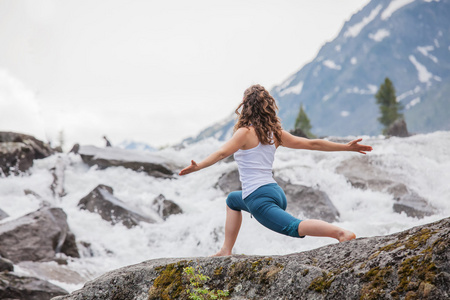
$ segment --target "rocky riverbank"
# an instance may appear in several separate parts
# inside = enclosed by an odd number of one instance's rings
[[[228,192],[241,189],[235,162],[227,159],[208,169],[190,176],[176,176],[182,166],[192,158],[205,156],[221,145],[216,141],[207,141],[181,149],[170,148],[156,152],[139,152],[110,147],[76,146],[72,153],[61,153],[30,136],[8,132],[0,133],[0,298],[39,299],[45,300],[79,289],[90,280],[82,291],[74,292],[70,297],[92,293],[124,299],[156,299],[168,297],[187,297],[187,280],[182,269],[188,266],[203,268],[198,270],[211,278],[205,285],[213,289],[227,289],[232,299],[325,298],[339,297],[345,290],[351,297],[400,299],[406,297],[445,297],[442,287],[448,284],[448,266],[442,263],[442,251],[447,251],[448,242],[434,225],[427,225],[413,232],[380,237],[359,239],[348,243],[320,248],[332,240],[309,238],[301,241],[281,236],[264,229],[253,219],[244,214],[244,224],[235,251],[249,255],[224,258],[195,258],[177,259],[173,257],[203,257],[215,252],[223,241],[224,201]],[[378,151],[366,156],[349,153],[298,152],[280,148],[274,166],[274,177],[286,193],[289,213],[302,218],[319,218],[354,231],[360,236],[380,236],[432,222],[449,216],[447,182],[449,134],[444,132],[401,139],[374,139],[369,141]],[[113,269],[161,256],[173,258],[154,260],[109,273]],[[107,275],[111,283],[94,292],[93,283],[96,287]],[[344,283],[346,278],[354,284],[354,289]],[[128,280],[139,284],[140,288],[130,286]],[[423,268],[428,262],[431,269],[425,272]],[[297,253],[285,256],[274,256],[288,253]]]

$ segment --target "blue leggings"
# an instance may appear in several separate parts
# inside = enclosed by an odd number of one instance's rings
[[[303,238],[305,236],[299,236],[298,231],[298,227],[301,221],[286,212],[287,202],[284,192],[276,183],[271,183],[260,187],[244,199],[242,199],[242,191],[234,191],[229,194],[226,201],[229,208],[236,211],[244,210],[250,213],[254,216],[256,220],[264,226],[276,232],[293,237],[299,237]]]

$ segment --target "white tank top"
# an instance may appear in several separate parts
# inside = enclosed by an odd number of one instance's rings
[[[234,158],[237,163],[242,187],[242,197],[245,198],[261,186],[271,183],[276,183],[272,175],[272,168],[276,147],[274,144],[270,145],[264,145],[260,143],[256,147],[246,150],[239,149],[238,151],[234,153]]]

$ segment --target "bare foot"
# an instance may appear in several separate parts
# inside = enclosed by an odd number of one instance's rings
[[[339,239],[339,242],[349,241],[356,238],[356,235],[352,232],[347,230],[343,230],[339,236],[338,241]]]
[[[227,250],[222,249],[220,250],[215,254],[210,256],[211,257],[229,256],[231,255],[231,251],[227,251]]]

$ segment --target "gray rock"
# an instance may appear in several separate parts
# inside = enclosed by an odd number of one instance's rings
[[[229,192],[235,191],[242,190],[241,183],[239,179],[239,173],[237,169],[233,169],[233,170],[223,174],[222,175],[219,179],[215,187],[221,188],[220,189],[227,194],[231,193]]]
[[[3,143],[0,143],[0,175],[4,175],[6,176],[13,175],[17,175],[21,173],[25,172],[32,167],[35,153],[32,147],[23,143],[16,143],[7,142]]]
[[[76,145],[75,143],[69,152],[70,153],[78,154],[80,148],[80,144],[76,143]]]
[[[211,290],[229,290],[229,299],[369,299],[450,299],[450,217],[440,221],[386,236],[362,238],[342,243],[329,245],[309,251],[280,256],[253,256],[237,255],[221,257],[155,259],[109,272],[92,281],[86,283],[83,288],[68,295],[54,298],[53,300],[120,299],[189,299],[187,289],[192,288],[183,269],[188,266],[196,268],[197,272],[209,277],[203,288],[207,287]]]
[[[0,210],[0,220],[2,220],[8,217],[10,216],[6,213],[6,212],[1,209]]]
[[[167,200],[164,196],[164,195],[161,194],[153,200],[153,207],[155,211],[157,211],[161,218],[165,220],[171,215],[184,213],[183,212],[181,208],[181,207],[171,200]]]
[[[133,208],[117,198],[113,194],[113,190],[111,187],[104,185],[99,185],[86,196],[79,201],[78,206],[81,209],[85,209],[91,212],[98,213],[104,220],[108,221],[112,224],[122,223],[124,225],[128,228],[138,225],[141,221],[149,223],[155,223],[156,221],[149,217],[143,215]]]
[[[87,278],[76,271],[72,270],[67,266],[67,262],[60,264],[56,264],[53,262],[37,262],[25,261],[17,264],[17,266],[29,273],[33,276],[35,276],[43,280],[49,281],[54,280],[60,282],[71,284],[81,284],[87,281]]]
[[[424,198],[404,184],[398,181],[395,176],[377,166],[383,163],[378,161],[376,156],[372,155],[371,156],[355,157],[342,162],[336,169],[337,173],[344,175],[354,188],[367,189],[391,194],[395,201],[393,205],[393,210],[398,213],[405,212],[407,216],[421,218],[432,215],[436,213],[436,209]]]
[[[293,184],[275,176],[274,178],[280,186],[285,192],[288,203],[286,211],[287,211],[295,216],[302,215],[307,218],[320,219],[329,222],[333,222],[338,220],[340,215],[338,211],[326,193],[315,188]],[[227,173],[224,173],[219,179],[215,187],[218,187],[227,194],[233,191],[241,190],[241,184],[239,180],[239,174],[237,168]]]
[[[9,142],[14,143],[22,143],[28,145],[33,149],[35,154],[34,159],[40,159],[45,158],[53,154],[54,154],[54,150],[50,146],[39,140],[29,135],[11,132],[0,132],[0,143],[5,143]]]
[[[303,137],[304,138],[308,138],[308,136],[306,134],[302,129],[299,128],[291,130],[288,132],[295,136]]]
[[[13,263],[10,260],[0,257],[0,272],[9,271],[13,271],[14,269]]]
[[[138,154],[129,150],[111,147],[103,148],[99,148],[91,146],[81,146],[78,151],[84,163],[88,164],[90,166],[96,165],[101,169],[105,169],[111,167],[119,167],[119,166],[140,172],[145,172],[151,176],[163,178],[171,178],[174,173],[172,170],[178,168],[171,163],[162,159],[155,154],[149,152],[144,155],[143,154],[139,156]]]
[[[55,285],[43,280],[37,278],[20,276],[12,273],[0,273],[0,299],[15,299],[38,300],[47,300],[60,295],[65,295],[69,293],[67,291]]]
[[[389,126],[386,130],[386,134],[389,136],[403,137],[407,137],[410,136],[409,132],[408,132],[406,123],[404,119],[397,119],[396,121]]]
[[[334,222],[339,220],[340,214],[326,193],[320,190],[302,185],[295,184],[282,180],[281,178],[275,177],[276,180],[285,193],[288,202],[287,211],[295,216],[302,215],[307,218],[312,219],[319,219],[328,222]]]
[[[0,132],[0,175],[10,176],[11,175],[17,175],[28,170],[33,164],[33,160],[47,157],[54,153],[53,149],[47,145],[31,136],[23,134],[11,132]]]
[[[0,224],[0,255],[5,258],[9,259],[15,263],[22,261],[49,261],[54,259],[56,253],[63,253],[68,256],[79,257],[78,250],[76,244],[75,237],[70,231],[67,221],[67,217],[64,211],[60,208],[42,208],[42,209],[5,223]]]

